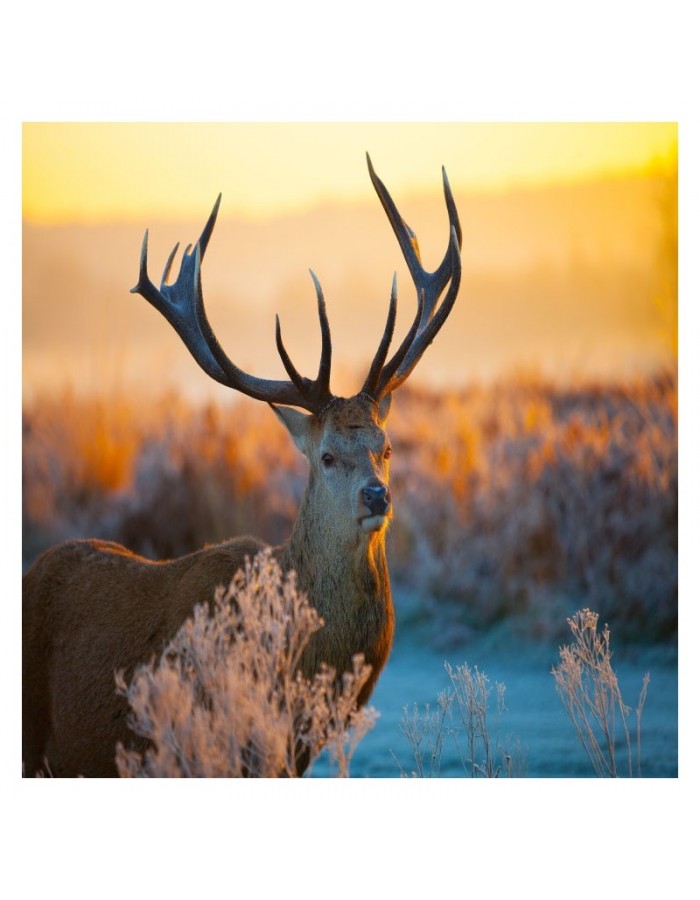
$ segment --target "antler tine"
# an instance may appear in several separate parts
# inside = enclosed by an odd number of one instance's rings
[[[177,242],[174,247],[167,259],[166,262],[161,280],[161,288],[167,281],[169,277],[173,262],[178,249],[179,249],[179,242]]]
[[[408,373],[397,383],[392,382],[392,378],[404,361],[409,351],[412,346],[423,316],[425,305],[424,291],[420,291],[417,310],[412,325],[401,344],[391,359],[383,368],[378,375],[374,388],[370,390],[368,386],[362,390],[374,397],[380,398],[391,392],[400,383],[407,377]]]
[[[329,391],[332,349],[330,329],[325,303],[321,286],[314,272],[309,270],[315,287],[317,298],[319,319],[322,337],[322,349],[317,378],[314,384],[314,391],[327,400],[331,396]]]
[[[447,175],[445,167],[442,165],[443,187],[450,226],[450,231],[455,230],[459,250],[461,250],[462,244],[462,230],[456,206]]]
[[[319,292],[319,310],[323,339],[323,347],[318,379],[314,382],[299,375],[294,368],[278,336],[278,347],[282,346],[281,356],[292,381],[278,381],[251,376],[236,366],[228,357],[214,334],[205,312],[201,280],[201,262],[213,231],[221,199],[220,194],[193,252],[189,245],[184,252],[178,277],[173,284],[166,284],[178,246],[170,254],[166,263],[160,290],[150,281],[147,272],[147,230],[142,244],[138,282],[131,292],[141,294],[169,321],[201,368],[216,381],[254,398],[273,403],[298,406],[317,415],[332,398],[329,389],[330,367],[330,332],[322,296]]]
[[[276,315],[276,343],[279,354],[284,366],[292,381],[301,393],[304,389],[304,380],[294,365],[286,350],[282,340],[279,315]]]
[[[201,257],[203,258],[209,243],[214,227],[218,213],[222,196],[220,192],[211,213],[204,227],[199,239],[198,243],[201,249]]]
[[[131,293],[138,293],[150,302],[167,320],[179,335],[198,363],[210,377],[224,385],[228,384],[226,375],[211,352],[200,331],[196,312],[195,293],[192,289],[195,274],[195,256],[187,251],[183,256],[179,275],[174,284],[170,285],[166,284],[179,243],[175,247],[170,253],[165,266],[160,290],[152,283],[147,273],[148,251],[148,230],[146,230],[141,249],[139,277],[137,284],[131,289]],[[202,234],[206,247],[217,216],[221,195],[219,195]]]
[[[446,295],[437,311],[425,325],[422,324],[425,314],[425,299],[422,291],[419,301],[419,306],[411,330],[393,358],[381,373],[376,396],[380,398],[397,389],[409,376],[443,325],[451,311],[458,294],[461,278],[461,263],[457,233],[453,228],[450,246],[453,266],[453,275]]]
[[[419,243],[416,235],[410,227],[402,218],[386,187],[376,174],[368,153],[367,161],[370,177],[397,239],[419,296],[422,289],[425,293],[424,324],[432,317],[436,302],[444,289],[451,275],[451,252],[449,244],[442,262],[434,272],[430,273],[423,268],[421,261]],[[451,232],[453,228],[457,234],[459,247],[461,248],[462,234],[458,214],[445,169],[442,167],[443,184]]]
[[[319,319],[322,337],[322,348],[318,374],[316,380],[312,381],[301,376],[291,360],[282,340],[279,316],[276,317],[276,341],[279,354],[286,370],[294,384],[301,393],[311,399],[318,397],[326,405],[332,397],[329,387],[332,349],[330,328],[326,312],[326,308],[321,286],[314,272],[309,270],[315,286],[317,297]]]
[[[373,396],[378,386],[380,375],[385,362],[393,335],[395,325],[397,301],[397,278],[394,272],[388,316],[383,335],[361,392]]]
[[[388,364],[383,366],[379,372],[375,371],[377,356],[373,363],[363,391],[379,399],[397,388],[409,375],[445,321],[453,306],[458,292],[461,276],[460,250],[462,235],[458,214],[445,169],[442,169],[444,191],[450,227],[450,237],[446,253],[438,268],[432,273],[427,272],[422,266],[418,241],[414,232],[401,217],[395,204],[386,188],[377,175],[367,153],[367,160],[370,177],[398,241],[417,291],[418,307],[415,319],[408,334]],[[449,281],[450,288],[436,311],[437,302]]]

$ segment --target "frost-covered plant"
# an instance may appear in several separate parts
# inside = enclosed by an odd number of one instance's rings
[[[438,696],[438,709],[431,710],[430,704],[426,704],[423,713],[419,712],[418,706],[414,704],[411,714],[405,706],[400,728],[410,744],[416,768],[413,774],[418,778],[439,776],[444,741],[449,727],[448,714],[454,696],[448,691],[441,691]],[[403,775],[407,774],[398,763]]]
[[[323,622],[304,594],[297,590],[294,572],[284,575],[268,547],[234,576],[229,588],[218,588],[211,608],[201,604],[168,645],[158,661],[138,667],[128,685],[121,672],[117,677],[118,690],[129,700],[132,730],[152,744],[143,754],[117,746],[117,766],[121,777],[269,777],[297,775],[300,763],[312,762],[326,746],[340,776],[348,776],[350,760],[359,740],[373,725],[377,715],[373,709],[357,709],[357,698],[371,671],[360,655],[353,660],[353,671],[338,678],[333,670],[325,667],[311,679],[304,678],[298,669],[305,646]]]
[[[460,762],[465,772],[472,777],[498,777],[502,774],[509,776],[514,775],[513,758],[490,734],[488,724],[489,699],[492,692],[489,677],[475,666],[459,665],[455,669],[446,661],[445,667],[451,682],[451,688],[438,694],[438,708],[432,711],[428,703],[421,714],[415,704],[411,714],[405,707],[401,727],[411,746],[416,766],[414,773],[417,777],[434,777],[439,774],[445,739],[453,738]],[[496,683],[498,713],[504,710],[505,684]]]
[[[552,669],[557,691],[574,726],[577,735],[599,777],[617,777],[616,742],[619,735],[624,742],[629,776],[633,776],[632,750],[627,720],[631,709],[624,704],[617,677],[611,663],[610,632],[606,624],[600,634],[597,629],[599,615],[586,608],[567,620],[574,637],[573,644],[559,648],[561,662]],[[644,677],[636,713],[637,731],[637,775],[641,775],[641,717],[650,678],[648,672]]]
[[[451,682],[463,731],[467,741],[467,752],[465,757],[458,742],[463,765],[470,770],[472,776],[496,777],[499,773],[499,769],[494,760],[494,748],[489,731],[487,719],[488,708],[491,691],[489,678],[475,666],[471,669],[466,663],[453,669],[447,662],[445,666]],[[498,712],[505,710],[505,685],[497,682],[496,687]],[[484,757],[478,761],[476,757],[482,753]]]

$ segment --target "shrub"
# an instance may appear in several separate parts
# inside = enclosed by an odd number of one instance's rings
[[[117,765],[121,777],[183,777],[294,776],[326,746],[340,776],[348,776],[350,760],[358,741],[375,724],[375,711],[357,708],[357,698],[371,671],[360,656],[355,658],[353,671],[337,677],[333,669],[325,668],[309,681],[298,672],[301,655],[311,635],[323,625],[317,612],[296,588],[294,572],[284,575],[267,548],[237,573],[227,589],[218,589],[212,608],[201,604],[166,648],[160,660],[138,667],[129,684],[118,674],[117,687],[131,705],[131,728],[154,745],[143,754],[118,746]]]

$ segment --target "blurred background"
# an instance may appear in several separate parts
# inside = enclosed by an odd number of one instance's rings
[[[314,269],[324,288],[334,337],[336,392],[351,391],[373,353],[384,323],[393,271],[399,273],[399,330],[412,320],[415,296],[396,242],[366,173],[366,150],[406,219],[418,233],[426,267],[432,270],[443,257],[448,235],[439,168],[445,165],[462,219],[464,272],[461,296],[439,343],[414,375],[417,384],[460,386],[523,368],[561,377],[639,375],[674,362],[677,132],[674,124],[243,125],[93,124],[25,124],[23,171],[24,396],[70,386],[79,391],[172,388],[193,397],[226,397],[193,366],[176,337],[142,298],[127,293],[136,280],[141,239],[146,226],[150,229],[149,261],[152,280],[158,281],[171,247],[195,241],[219,192],[224,197],[203,273],[205,298],[212,324],[232,359],[257,374],[274,377],[284,374],[274,346],[274,315],[279,312],[290,351],[304,371],[316,369],[318,344],[314,291],[307,269]]]
[[[441,661],[478,663],[497,678],[522,685],[515,728],[529,747],[529,774],[585,774],[577,745],[539,747],[551,694],[552,734],[565,732],[548,668],[568,633],[566,617],[587,606],[609,624],[634,681],[649,659],[654,663],[648,705],[651,774],[676,774],[677,518],[677,126],[673,123],[512,123],[508,124],[102,124],[26,123],[23,134],[23,567],[57,539],[94,536],[117,540],[148,556],[168,558],[245,531],[277,543],[288,535],[305,482],[306,467],[267,408],[209,381],[160,314],[128,289],[136,283],[142,235],[149,228],[149,274],[157,284],[169,251],[197,239],[219,192],[224,196],[202,271],[208,319],[231,359],[257,376],[286,377],[275,348],[274,320],[279,313],[287,349],[302,373],[315,374],[320,345],[311,267],[323,285],[333,337],[332,390],[348,396],[359,388],[383,330],[394,270],[399,273],[398,341],[414,316],[416,298],[396,241],[367,174],[365,151],[419,239],[425,268],[435,269],[447,248],[448,228],[440,176],[444,164],[456,199],[464,234],[462,288],[451,317],[391,407],[392,486],[397,514],[387,541],[399,623],[394,653],[373,700],[383,714],[358,761],[361,774],[399,774],[387,748],[400,756],[399,718],[404,704],[432,702],[445,679]]]

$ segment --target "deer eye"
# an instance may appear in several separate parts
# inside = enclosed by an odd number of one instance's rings
[[[335,459],[333,455],[327,452],[322,455],[322,461],[325,468],[329,468],[333,466]]]

